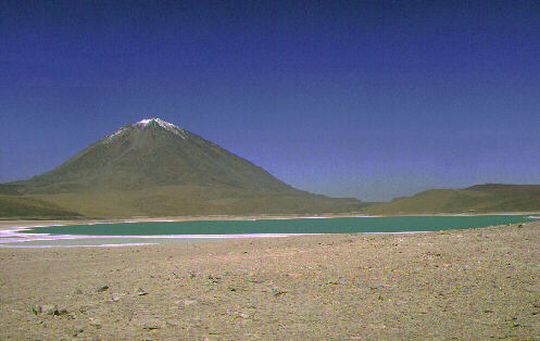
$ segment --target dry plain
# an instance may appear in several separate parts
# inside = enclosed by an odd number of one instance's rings
[[[0,249],[0,340],[40,339],[52,340],[63,339],[99,340],[122,339],[138,340],[187,339],[384,339],[482,339],[489,338],[540,339],[540,222],[528,224],[416,234],[376,235],[334,235],[265,239],[244,239],[186,244],[168,244],[150,246],[107,248]]]

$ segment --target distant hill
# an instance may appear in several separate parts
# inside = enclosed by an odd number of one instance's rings
[[[295,189],[276,178],[263,169],[244,159],[193,133],[157,118],[140,121],[122,128],[111,135],[90,146],[54,170],[27,180],[2,185],[0,193],[25,196],[51,203],[70,211],[74,211],[89,216],[128,216],[139,215],[150,216],[196,214],[298,213],[347,212],[360,210],[365,204],[355,199],[336,199]]]
[[[398,198],[388,203],[383,203],[370,206],[366,208],[366,212],[373,214],[402,214],[425,213],[460,213],[467,212],[471,213],[504,212],[513,212],[540,211],[540,185],[517,185],[495,184],[484,184],[462,189],[434,189],[421,192],[413,196],[409,197]]]
[[[54,217],[59,218],[77,217],[80,214],[63,209],[57,205],[51,203],[36,199],[17,196],[5,195],[0,195],[0,217],[9,218],[41,218],[45,217],[50,218]]]

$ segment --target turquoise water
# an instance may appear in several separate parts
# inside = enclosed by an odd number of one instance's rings
[[[485,215],[481,216],[405,216],[383,217],[360,217],[313,219],[306,218],[298,219],[250,220],[236,221],[232,220],[210,221],[161,222],[128,223],[41,227],[28,230],[29,233],[46,233],[53,234],[122,236],[198,234],[243,234],[266,233],[339,233],[381,232],[431,231],[483,227],[496,225],[522,223],[532,220],[526,215]]]

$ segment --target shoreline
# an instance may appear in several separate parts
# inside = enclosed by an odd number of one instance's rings
[[[106,220],[42,220],[38,221],[24,220],[5,221],[0,223],[0,248],[78,247],[105,247],[138,246],[160,244],[173,240],[178,243],[184,243],[194,241],[247,239],[268,238],[280,238],[325,235],[339,235],[343,233],[250,233],[228,234],[179,234],[157,235],[81,235],[37,233],[27,233],[23,231],[34,228],[53,226],[109,224],[126,223],[204,221],[226,220],[231,221],[309,219],[356,218],[375,218],[392,216],[374,216],[356,215],[336,216],[332,215],[320,216],[237,216],[171,217],[137,218]],[[396,235],[438,232],[438,230],[431,231],[419,230],[418,231],[368,232],[355,232],[346,234],[371,235],[398,234]],[[525,215],[534,213],[521,214],[515,213],[511,214],[499,213],[497,214],[445,214],[423,215],[403,215],[394,217],[413,216],[475,216],[498,215]],[[87,243],[102,239],[104,242],[99,244]],[[71,241],[78,241],[78,244],[67,244]],[[460,230],[468,228],[457,228],[454,230]],[[125,240],[134,240],[134,242],[129,242]],[[532,217],[539,220],[540,217]]]
[[[59,226],[74,225],[85,225],[127,223],[154,222],[172,222],[195,221],[206,221],[225,220],[229,221],[244,220],[276,220],[299,219],[319,219],[342,218],[365,218],[388,217],[427,216],[476,216],[499,215],[506,215],[510,216],[519,215],[540,215],[539,211],[526,211],[524,212],[503,212],[481,213],[458,213],[408,214],[382,215],[372,215],[347,213],[347,214],[296,215],[215,215],[193,216],[174,216],[152,217],[137,216],[121,218],[99,218],[75,219],[0,219],[0,231],[7,228],[22,227],[28,228],[33,227]]]

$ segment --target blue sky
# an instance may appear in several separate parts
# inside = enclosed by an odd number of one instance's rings
[[[485,182],[540,183],[540,2],[530,1],[307,1],[243,2],[109,1],[1,1],[0,10],[0,182],[26,178],[54,168],[85,147],[126,124],[155,115],[190,130],[259,165],[281,179],[301,189],[336,196],[352,196],[367,200],[385,200],[434,187],[462,187]]]

